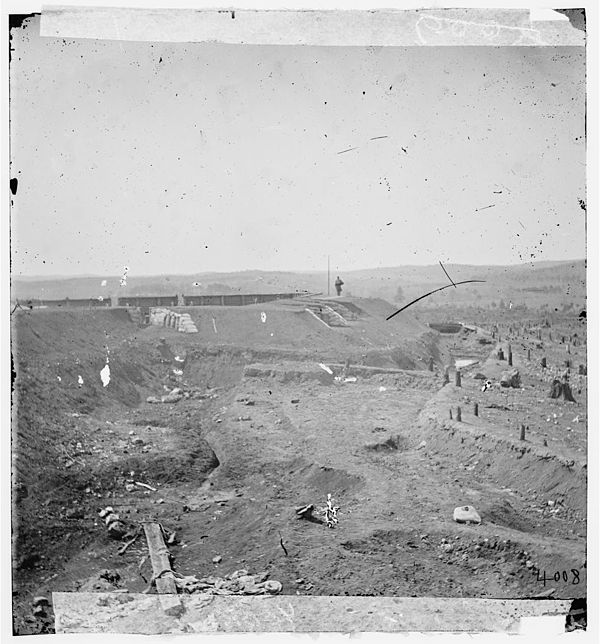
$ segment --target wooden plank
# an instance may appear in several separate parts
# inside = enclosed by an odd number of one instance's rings
[[[147,540],[156,587],[162,607],[165,613],[171,615],[175,615],[181,613],[183,609],[180,599],[177,594],[177,588],[175,582],[175,578],[170,565],[169,556],[169,551],[164,541],[161,525],[154,523],[144,523],[144,529],[145,535]]]

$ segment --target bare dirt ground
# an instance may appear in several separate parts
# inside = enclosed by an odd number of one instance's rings
[[[144,536],[119,555],[123,542],[110,539],[97,511],[110,504],[131,527],[153,519],[178,536],[171,549],[174,569],[183,574],[223,576],[241,568],[281,581],[284,594],[526,598],[543,593],[566,599],[586,595],[586,378],[570,376],[576,403],[550,399],[550,369],[585,363],[585,329],[577,319],[565,319],[541,330],[501,329],[501,343],[480,331],[441,337],[415,322],[382,325],[385,304],[356,300],[366,314],[347,329],[330,329],[298,311],[272,304],[265,323],[256,324],[256,309],[202,310],[194,316],[202,332],[188,337],[165,328],[137,328],[118,311],[89,314],[41,311],[20,314],[15,320],[16,420],[13,431],[15,466],[13,501],[14,558],[13,577],[14,629],[21,634],[51,630],[51,623],[31,616],[31,597],[58,591],[97,590],[119,587],[138,592],[147,588],[151,573]],[[196,395],[173,404],[149,404],[145,397],[162,393],[171,366],[162,362],[156,346],[161,335],[174,353],[187,356],[181,384]],[[340,508],[336,528],[296,518],[294,508],[303,505],[324,506],[329,493]],[[522,388],[504,390],[497,382],[507,365],[493,356],[511,341],[514,366],[521,374]],[[462,372],[462,387],[443,382],[443,367],[451,355],[478,360]],[[333,381],[316,363],[327,362],[336,374],[351,355],[356,381]],[[479,526],[453,522],[454,507],[473,504],[483,519]],[[98,376],[109,346],[112,383],[104,390]],[[478,371],[496,383],[490,391],[482,392]],[[102,570],[117,571],[119,581],[98,580]],[[520,424],[529,426],[525,442],[519,439]],[[427,370],[430,355],[435,356],[433,373]],[[577,332],[576,344],[561,341]],[[462,421],[456,422],[456,407],[461,405]],[[544,355],[549,368],[539,367]]]

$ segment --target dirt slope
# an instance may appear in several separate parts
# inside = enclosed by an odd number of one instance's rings
[[[201,332],[187,336],[164,328],[137,329],[121,311],[19,313],[14,324],[17,403],[14,428],[17,485],[14,516],[19,518],[14,567],[16,629],[32,633],[40,626],[29,617],[31,595],[76,590],[101,569],[117,569],[121,586],[137,592],[146,588],[150,571],[138,563],[147,552],[142,538],[119,556],[120,543],[110,539],[97,513],[105,504],[114,507],[131,527],[150,519],[177,533],[177,544],[171,547],[175,569],[184,574],[223,575],[240,568],[269,572],[287,594],[412,595],[493,597],[531,597],[547,589],[538,574],[566,570],[570,582],[552,583],[556,597],[585,596],[585,454],[564,438],[565,412],[538,434],[532,417],[543,410],[533,402],[543,398],[547,382],[514,351],[527,388],[506,401],[500,389],[481,399],[479,382],[465,375],[462,388],[443,386],[443,370],[398,370],[399,364],[428,364],[428,356],[474,356],[492,378],[500,368],[485,357],[493,347],[480,343],[481,334],[466,332],[445,340],[409,318],[389,328],[380,319],[387,306],[374,302],[354,302],[363,312],[348,328],[330,329],[304,312],[282,306],[194,310]],[[170,404],[148,404],[145,396],[162,394],[172,366],[161,362],[157,342],[164,336],[173,353],[186,357],[182,386],[199,395]],[[357,355],[356,364],[395,367],[393,374],[357,368],[355,382],[313,379],[320,362],[343,364],[348,355]],[[337,527],[296,519],[293,508],[310,503],[322,507],[330,492],[341,509]],[[528,418],[532,450],[522,455],[511,448],[507,429]],[[455,506],[473,504],[482,516],[482,525],[459,525],[451,519]],[[465,411],[462,427],[446,423],[445,413],[460,403]],[[106,363],[108,345],[112,384],[103,388],[98,373]],[[469,406],[479,400],[482,426],[474,425]],[[550,459],[536,458],[543,437],[547,440]],[[484,407],[489,402],[507,405],[506,416]],[[134,484],[134,480],[155,487],[156,492]],[[578,469],[562,462],[577,457]],[[573,412],[583,416],[584,398]],[[551,362],[559,357],[544,347]]]

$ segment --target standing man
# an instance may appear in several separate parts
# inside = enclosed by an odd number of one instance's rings
[[[334,284],[337,294],[337,296],[340,296],[342,291],[342,287],[344,283],[340,278],[338,275]]]

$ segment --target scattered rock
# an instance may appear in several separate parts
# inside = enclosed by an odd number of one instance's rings
[[[161,396],[160,402],[165,403],[176,403],[180,401],[183,397],[181,393],[174,394],[176,393],[172,393],[165,395]]]
[[[44,605],[48,606],[49,605],[49,601],[47,597],[43,596],[37,596],[33,598],[32,604],[33,606]]]
[[[275,594],[279,593],[282,589],[282,585],[279,581],[273,580],[269,580],[264,583],[264,587],[266,591],[270,594]]]
[[[222,556],[214,556],[212,560],[213,563],[216,564],[220,563],[222,560]]]

